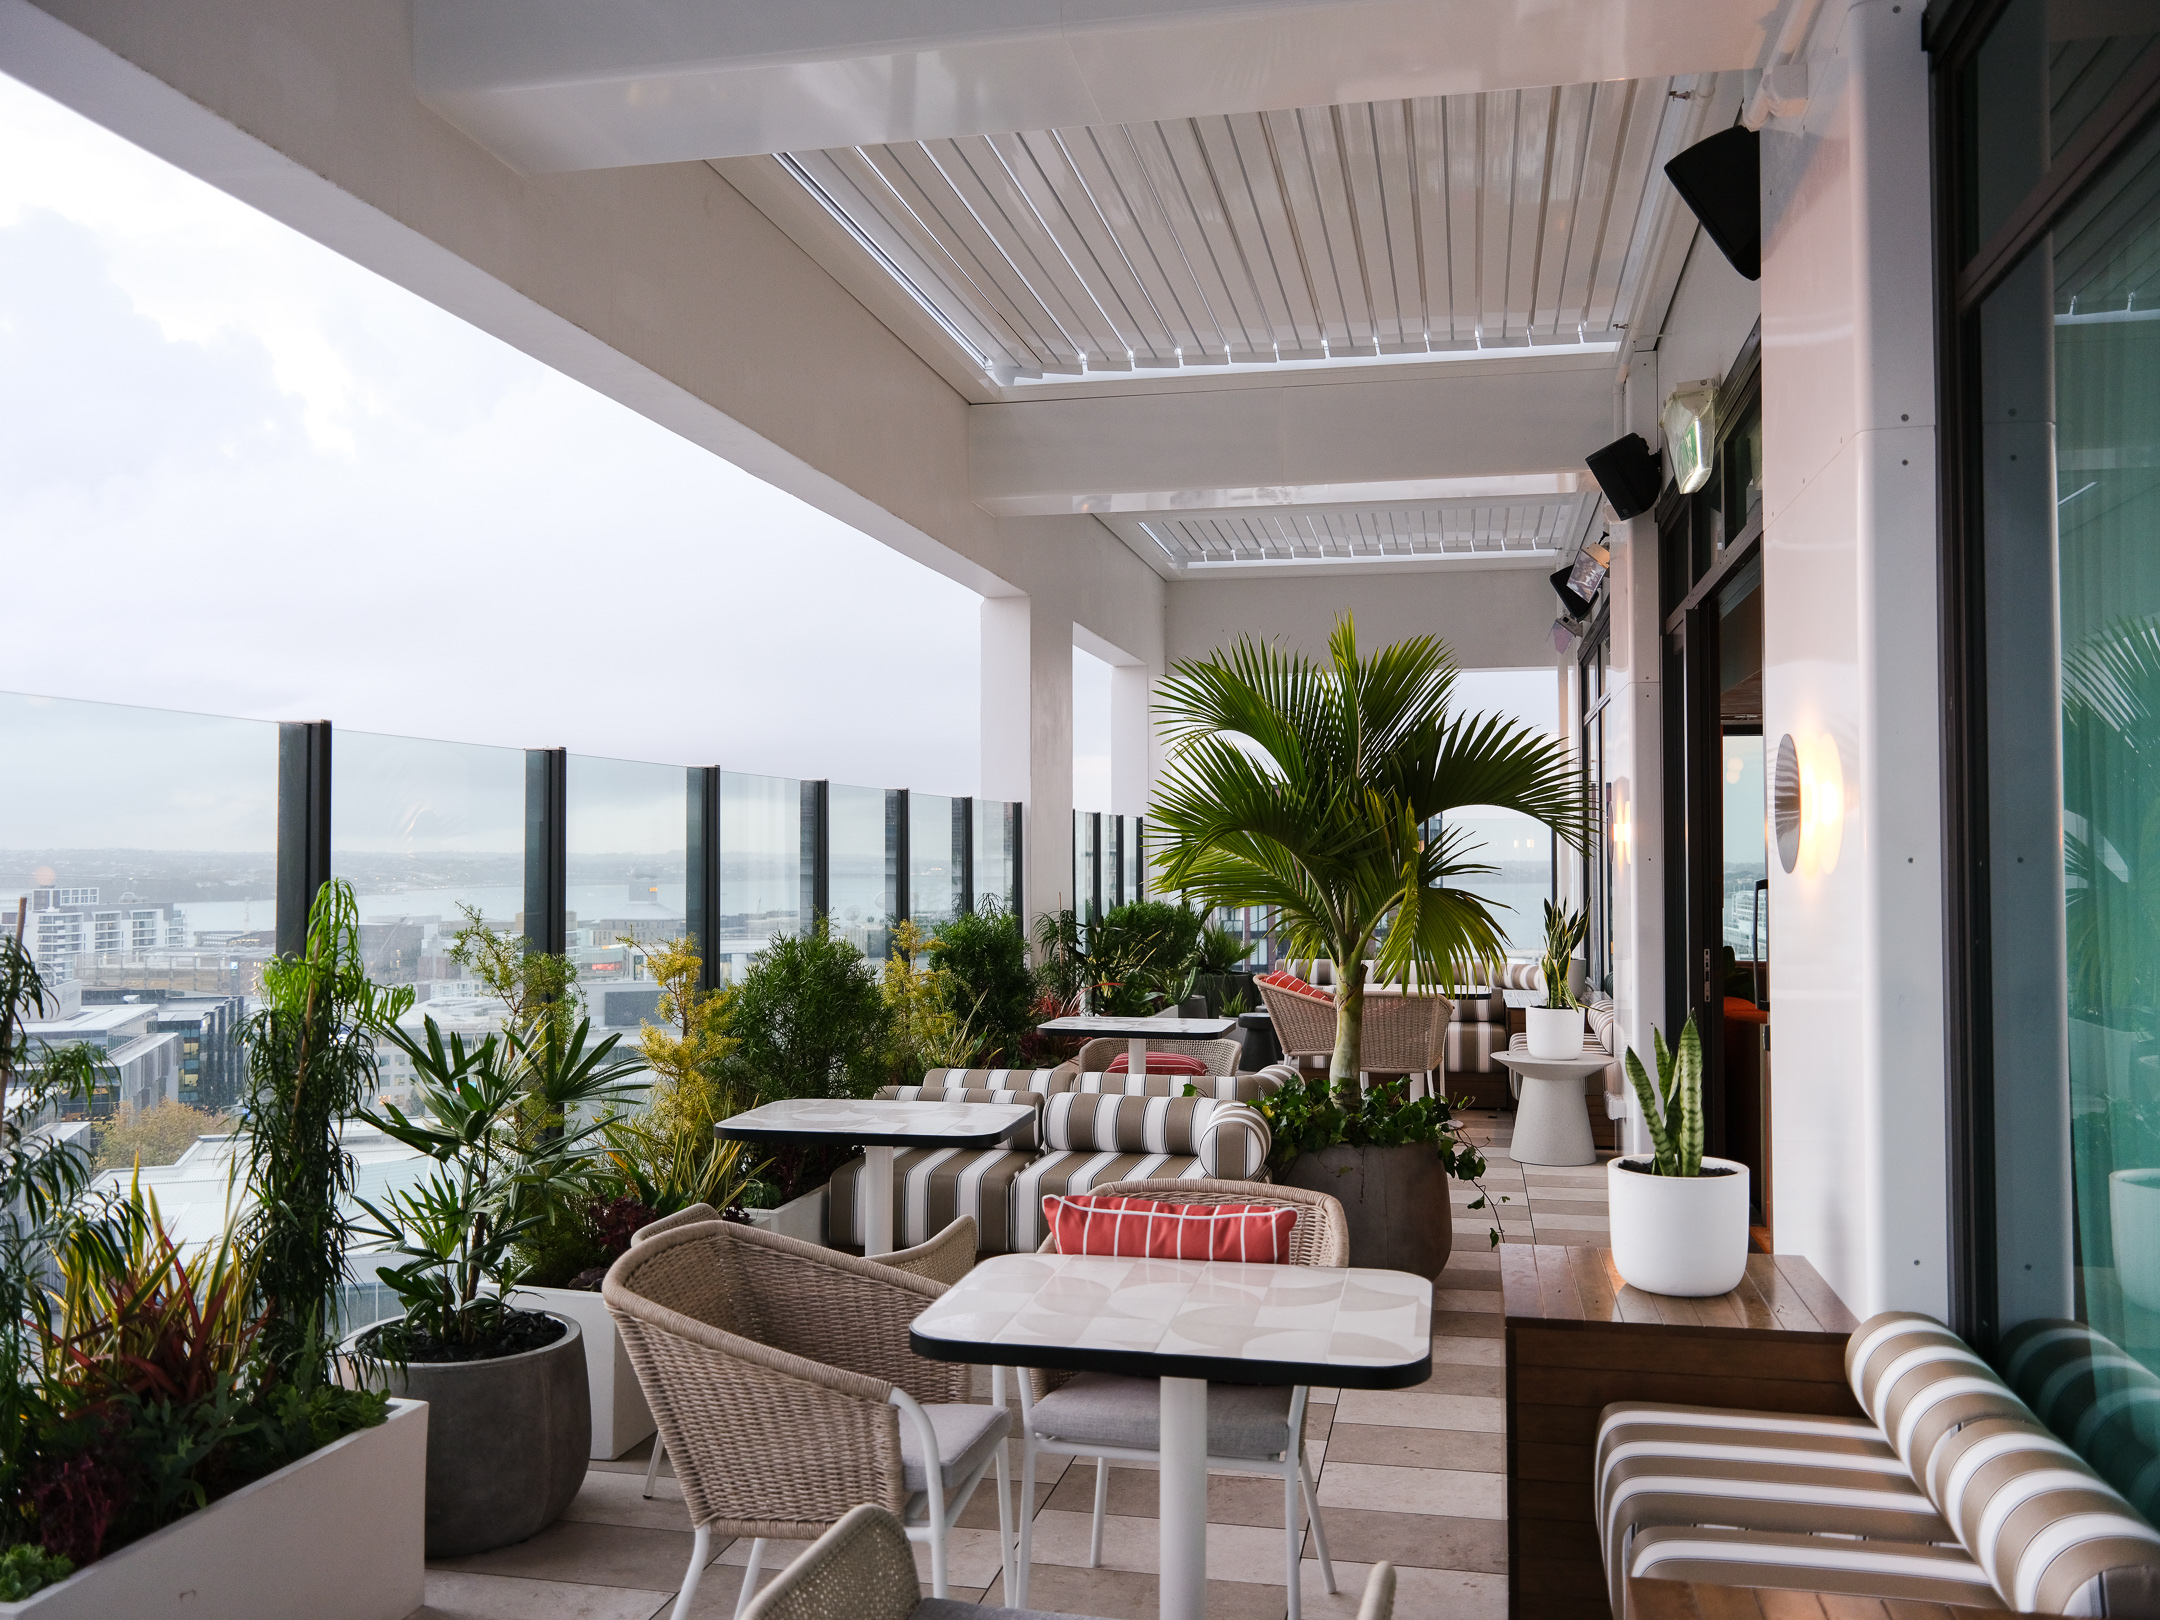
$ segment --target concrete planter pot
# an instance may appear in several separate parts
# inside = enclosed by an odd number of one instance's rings
[[[1705,1155],[1702,1168],[1730,1170],[1730,1174],[1689,1177],[1660,1176],[1624,1169],[1624,1162],[1651,1164],[1649,1154],[1608,1161],[1608,1210],[1614,1265],[1627,1283],[1646,1292],[1683,1297],[1707,1297],[1723,1294],[1737,1286],[1744,1274],[1748,1248],[1749,1179],[1746,1165]]]
[[[518,1309],[542,1311],[576,1322],[584,1347],[590,1411],[589,1459],[616,1459],[655,1432],[656,1424],[616,1327],[599,1292],[549,1287],[521,1287],[512,1292],[510,1303]]]
[[[829,1247],[828,1186],[821,1186],[772,1210],[752,1210],[746,1212],[751,1224],[770,1232]]]
[[[1526,1033],[1529,1055],[1534,1058],[1549,1060],[1573,1059],[1582,1056],[1584,1037],[1584,1016],[1580,1008],[1557,1008],[1533,1007],[1526,1010]]]
[[[362,1361],[362,1377],[394,1395],[428,1402],[430,1412],[426,1466],[426,1553],[429,1558],[461,1557],[526,1540],[557,1520],[583,1485],[592,1426],[584,1341],[576,1320],[559,1316],[568,1330],[561,1339],[539,1349],[485,1361],[409,1364],[403,1369]]]
[[[198,1620],[282,1620],[302,1614],[313,1620],[401,1620],[424,1602],[423,1495],[429,1448],[430,1410],[418,1402],[398,1401],[383,1424],[348,1435],[22,1600],[0,1604],[0,1616],[56,1620]]]
[[[1445,1170],[1433,1145],[1366,1147],[1339,1144],[1315,1154],[1299,1155],[1279,1177],[1281,1184],[1325,1192],[1343,1204],[1350,1228],[1351,1266],[1397,1270],[1431,1279],[1444,1267],[1452,1250],[1453,1220]]]

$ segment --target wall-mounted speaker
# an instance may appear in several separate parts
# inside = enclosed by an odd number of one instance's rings
[[[1589,614],[1592,604],[1577,593],[1571,586],[1572,567],[1561,569],[1549,576],[1549,582],[1554,590],[1567,616],[1572,619],[1581,620]]]
[[[1759,135],[1745,126],[1735,126],[1701,141],[1677,155],[1665,165],[1665,174],[1711,238],[1736,270],[1749,280],[1761,279],[1761,229]]]
[[[1663,481],[1661,463],[1640,435],[1631,433],[1591,453],[1585,461],[1618,519],[1625,520],[1638,516],[1656,506]]]

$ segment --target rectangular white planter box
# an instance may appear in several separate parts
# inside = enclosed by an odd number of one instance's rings
[[[0,1603],[0,1617],[25,1616],[41,1620],[223,1620],[403,1620],[423,1603],[427,1412],[423,1402],[395,1400],[385,1423],[345,1437],[118,1551],[18,1603]]]
[[[618,1457],[655,1432],[656,1426],[634,1370],[601,1293],[549,1287],[522,1287],[512,1291],[512,1303],[521,1309],[542,1309],[577,1321],[583,1335],[589,1384],[591,1420],[590,1458],[604,1460]]]
[[[762,1229],[823,1246],[830,1246],[827,1200],[829,1187],[821,1186],[775,1209],[747,1211],[750,1223]]]

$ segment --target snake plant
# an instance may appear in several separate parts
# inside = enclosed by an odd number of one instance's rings
[[[1653,1030],[1658,1075],[1655,1084],[1631,1047],[1626,1053],[1625,1066],[1653,1141],[1655,1175],[1693,1177],[1701,1175],[1704,1133],[1701,1087],[1703,1066],[1700,1041],[1692,1015],[1681,1032],[1677,1051],[1669,1048],[1661,1032]]]

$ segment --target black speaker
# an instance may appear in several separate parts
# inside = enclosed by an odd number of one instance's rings
[[[1549,581],[1561,603],[1564,611],[1570,619],[1581,620],[1589,613],[1592,604],[1578,595],[1570,586],[1572,566],[1557,571],[1549,576]]]
[[[1743,126],[1734,126],[1706,139],[1675,156],[1664,166],[1668,179],[1734,268],[1750,281],[1761,279],[1761,232],[1759,135]]]
[[[1663,480],[1660,461],[1640,435],[1631,433],[1590,454],[1585,461],[1619,520],[1638,516],[1656,506]]]

